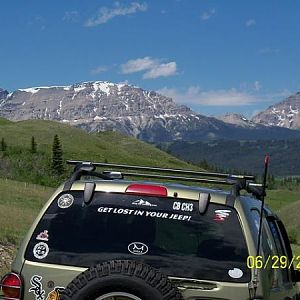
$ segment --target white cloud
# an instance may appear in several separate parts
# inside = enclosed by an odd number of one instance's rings
[[[130,85],[131,85],[129,81],[128,80],[124,80],[124,81],[119,82],[119,84]]]
[[[86,21],[85,26],[90,27],[92,27],[106,23],[110,20],[116,17],[120,16],[124,16],[137,13],[138,12],[143,12],[147,10],[147,4],[145,3],[132,2],[129,6],[122,6],[120,2],[115,2],[114,6],[116,6],[114,8],[110,8],[104,7],[100,8],[99,12],[96,16],[91,18]]]
[[[36,16],[32,18],[31,18],[29,22],[27,24],[30,26],[34,26],[39,27],[41,31],[44,31],[46,28],[46,24],[45,26],[46,20],[45,21],[44,17],[40,16]]]
[[[78,11],[74,10],[72,11],[66,11],[63,18],[63,21],[75,23],[79,21],[80,15]]]
[[[162,64],[155,66],[145,73],[143,76],[144,79],[154,79],[160,77],[166,77],[174,75],[178,74],[177,73],[177,66],[176,62],[172,62],[168,63]]]
[[[130,60],[124,64],[121,65],[121,73],[126,74],[141,72],[145,72],[143,75],[143,79],[154,79],[160,77],[166,77],[171,76],[177,74],[177,66],[176,62],[174,62],[162,63],[160,59],[155,59],[148,56],[147,57],[134,59]]]
[[[190,86],[187,91],[183,92],[179,92],[175,89],[164,88],[159,90],[158,92],[164,95],[168,96],[172,98],[179,103],[186,104],[202,105],[215,106],[245,106],[259,101],[256,97],[251,94],[235,89],[223,90],[210,90],[208,91],[202,90],[197,86]]]
[[[206,21],[210,19],[216,12],[217,11],[213,8],[214,9],[211,9],[208,11],[203,12],[200,17],[201,17],[202,22],[203,21]]]
[[[250,19],[246,21],[246,26],[249,27],[257,25],[256,24],[256,20],[254,19]]]
[[[124,74],[128,74],[142,71],[150,69],[154,67],[158,64],[159,64],[159,61],[148,56],[147,57],[135,59],[130,60],[124,64],[121,65],[121,72]]]
[[[94,74],[99,74],[107,71],[108,69],[108,68],[104,66],[101,66],[97,67],[91,70],[91,73]]]

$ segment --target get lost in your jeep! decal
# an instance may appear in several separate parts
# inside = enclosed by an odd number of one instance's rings
[[[154,211],[140,210],[123,208],[103,207],[99,207],[98,210],[99,213],[106,213],[124,215],[128,215],[143,216],[153,218],[171,219],[183,221],[189,221],[191,220],[191,216],[182,214],[171,213]]]

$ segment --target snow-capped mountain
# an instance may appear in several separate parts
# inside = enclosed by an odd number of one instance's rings
[[[251,128],[256,127],[256,124],[250,120],[245,117],[244,115],[235,113],[226,113],[225,115],[217,116],[216,118],[226,123],[233,124],[238,126]]]
[[[290,96],[283,101],[269,107],[269,108],[253,117],[252,121],[261,124],[273,126],[278,126],[293,129],[300,129],[300,92]]]
[[[94,132],[108,130],[115,130],[125,134],[133,136],[146,141],[157,142],[180,140],[191,141],[214,138],[239,139],[284,138],[288,136],[300,136],[300,134],[288,129],[258,125],[254,128],[248,128],[226,123],[217,119],[197,114],[187,107],[176,104],[172,99],[152,91],[147,91],[137,87],[124,84],[116,84],[104,81],[95,81],[65,86],[39,87],[20,89],[6,95],[4,99],[0,101],[0,116],[14,121],[32,119],[56,120],[84,129],[89,132]]]

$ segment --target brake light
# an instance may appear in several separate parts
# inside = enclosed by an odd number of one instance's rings
[[[152,196],[167,197],[167,191],[166,187],[162,186],[155,185],[139,184],[132,184],[128,186],[126,190],[126,193],[133,194],[145,195]]]
[[[3,299],[6,300],[21,300],[22,283],[21,279],[19,275],[14,273],[10,273],[6,275],[5,275],[1,281],[0,287],[1,287],[3,295]]]

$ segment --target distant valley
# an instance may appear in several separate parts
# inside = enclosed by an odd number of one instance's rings
[[[158,145],[158,147],[179,158],[196,164],[203,163],[203,161],[213,166],[228,172],[247,172],[252,174],[261,175],[263,172],[263,163],[265,154],[269,154],[271,158],[270,163],[270,174],[277,176],[300,176],[300,157],[299,153],[300,145],[300,139],[293,139],[291,140],[266,140],[262,141],[258,140],[246,141],[221,140],[194,142],[180,142],[166,143]]]

